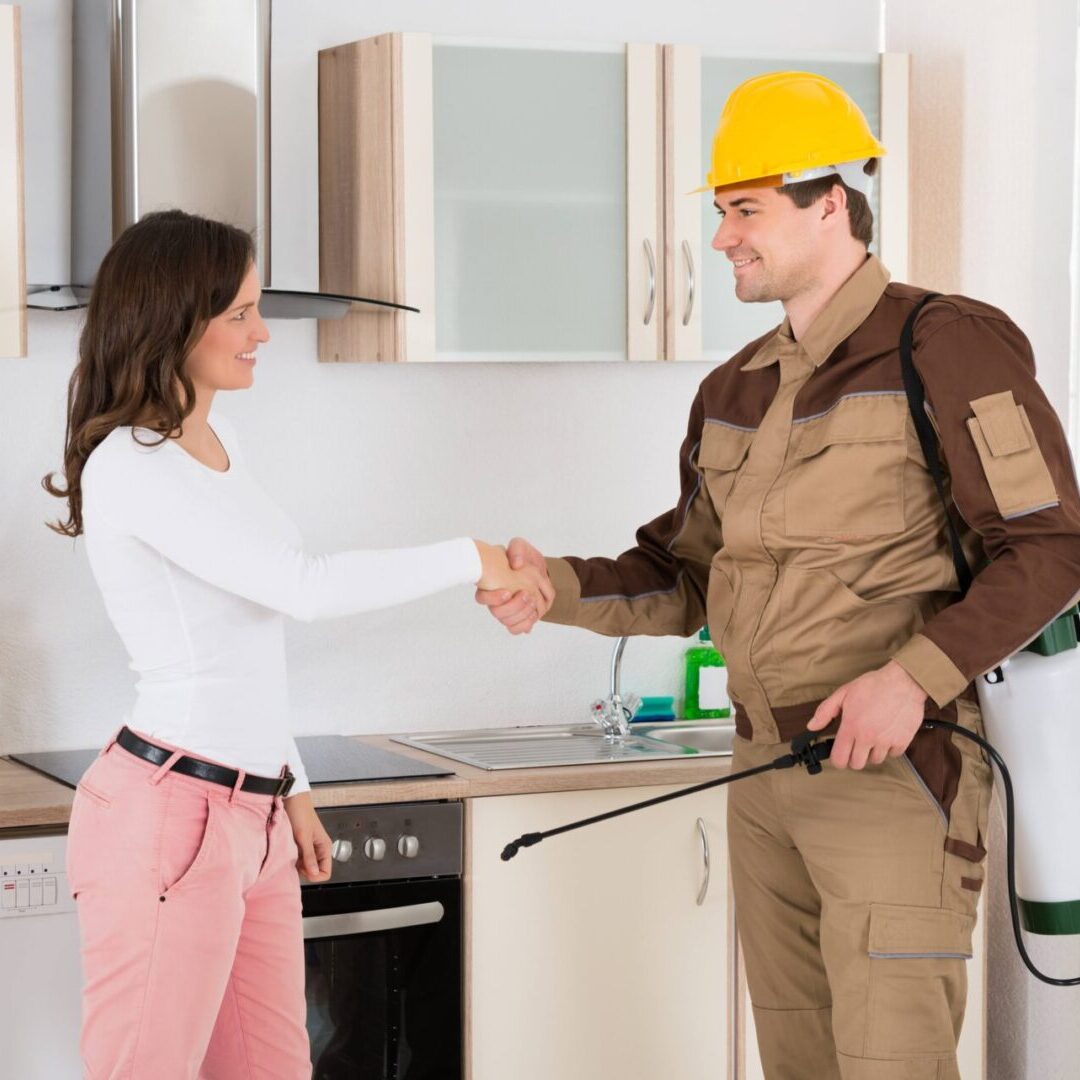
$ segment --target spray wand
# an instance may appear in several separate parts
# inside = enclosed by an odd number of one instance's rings
[[[814,742],[815,732],[802,732],[791,741],[791,753],[782,755],[765,764],[674,792],[643,801],[542,832],[526,833],[506,845],[501,854],[502,861],[510,861],[523,848],[534,846],[545,839],[669,801],[681,798],[769,771],[805,766],[812,776],[822,772],[822,764],[830,755],[835,739],[830,738]],[[1008,768],[998,751],[984,738],[955,723],[941,720],[924,720],[923,729],[943,728],[975,742],[988,756],[1001,775],[1006,800],[1006,851],[1007,879],[1012,925],[1017,948],[1026,967],[1040,981],[1055,986],[1080,986],[1080,977],[1061,979],[1046,975],[1035,966],[1023,943],[1015,880],[1015,856],[1013,788]]]

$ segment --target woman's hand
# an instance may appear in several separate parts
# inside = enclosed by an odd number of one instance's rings
[[[332,866],[331,849],[331,840],[315,810],[310,792],[304,792],[287,798],[284,803],[286,814],[288,815],[299,854],[296,867],[310,882],[321,882],[330,879]]]
[[[527,563],[516,569],[511,568],[505,547],[475,541],[481,557],[482,572],[476,588],[482,592],[505,592],[511,595],[524,593],[536,617],[540,617],[547,612],[554,600],[554,589],[546,571]]]
[[[528,591],[515,591],[508,589],[487,590],[482,586],[478,586],[475,596],[477,603],[487,606],[494,617],[503,624],[512,635],[528,634],[534,626],[550,609],[555,599],[556,591],[548,573],[546,560],[540,551],[523,538],[514,538],[507,549],[510,565],[514,569],[532,567],[540,576],[540,588],[544,601],[539,608]]]

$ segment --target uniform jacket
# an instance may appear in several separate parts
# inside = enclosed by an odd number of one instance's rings
[[[930,715],[971,691],[971,680],[1020,648],[1069,605],[1080,589],[1080,502],[1070,452],[1061,424],[1035,379],[1032,351],[1026,337],[1003,312],[977,301],[954,295],[930,302],[917,319],[913,360],[926,389],[928,411],[938,434],[965,549],[977,571],[974,585],[961,601],[948,543],[943,508],[923,458],[904,394],[898,346],[902,325],[925,290],[890,281],[880,261],[870,255],[796,342],[788,322],[751,343],[705,378],[694,401],[680,457],[681,492],[676,506],[639,529],[635,546],[616,558],[548,559],[557,599],[545,618],[611,635],[690,635],[706,622],[727,663],[738,732],[758,742],[779,742],[802,730],[819,702],[844,683],[895,658],[927,692]],[[940,797],[946,777],[926,778]]]

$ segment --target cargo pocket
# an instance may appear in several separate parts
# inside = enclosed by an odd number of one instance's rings
[[[944,909],[902,905],[871,904],[869,931],[869,974],[867,1054],[894,1055],[946,1054],[955,1050],[966,994],[966,960],[971,958],[974,917]]]
[[[785,531],[792,536],[834,536],[839,539],[897,533],[904,529],[903,485],[907,446],[903,401],[891,394],[844,399],[825,415],[796,423],[793,427],[784,497]]]
[[[697,464],[703,475],[706,487],[717,513],[721,514],[732,489],[739,469],[746,457],[755,432],[714,422],[705,422],[697,458]]]
[[[985,475],[999,513],[1006,519],[1018,517],[1057,505],[1058,495],[1024,408],[1016,404],[1010,390],[980,398],[970,403],[975,416],[967,420],[967,426],[976,448]]]

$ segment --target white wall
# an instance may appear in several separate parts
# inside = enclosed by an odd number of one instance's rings
[[[259,362],[254,390],[220,403],[239,425],[251,463],[317,549],[405,544],[464,534],[500,541],[520,532],[551,553],[614,554],[631,544],[636,526],[670,506],[677,494],[677,450],[703,365],[431,365],[415,367],[317,364],[314,323],[276,322]],[[30,313],[30,358],[0,365],[0,752],[94,745],[121,721],[130,700],[132,679],[89,575],[81,545],[48,533],[41,523],[61,505],[38,488],[40,474],[61,464],[64,388],[74,360],[80,315]],[[605,693],[610,640],[563,628],[542,626],[528,637],[510,638],[474,604],[465,589],[392,611],[290,629],[290,668],[297,733],[361,732],[582,720],[588,701]],[[563,0],[526,7],[487,0],[458,6],[431,2],[318,3],[277,0],[274,6],[273,85],[273,267],[276,286],[317,284],[316,52],[321,47],[395,28],[492,37],[692,42],[739,51],[874,51],[878,36],[878,11],[857,0],[834,1],[832,18],[809,17],[798,0],[770,0],[731,18],[696,0],[579,3]],[[677,693],[681,640],[636,640],[625,655],[624,682],[641,693]],[[27,98],[55,92],[37,64],[27,75]]]
[[[1006,309],[1028,333],[1035,349],[1040,381],[1064,419],[1069,402],[1070,302],[1079,285],[1069,272],[1073,231],[1077,26],[1077,0],[1035,0],[1022,6],[1007,0],[886,0],[885,39],[887,49],[912,52],[912,280],[927,286],[976,296]],[[991,864],[989,986],[989,1055],[991,1080],[1037,1077],[1055,1080],[1080,1075],[1080,1030],[1076,1023],[1080,990],[1044,987],[1025,971],[1015,950],[1004,893],[1004,836],[995,819]],[[1038,966],[1060,977],[1080,974],[1080,947],[1075,939],[1028,939]]]

